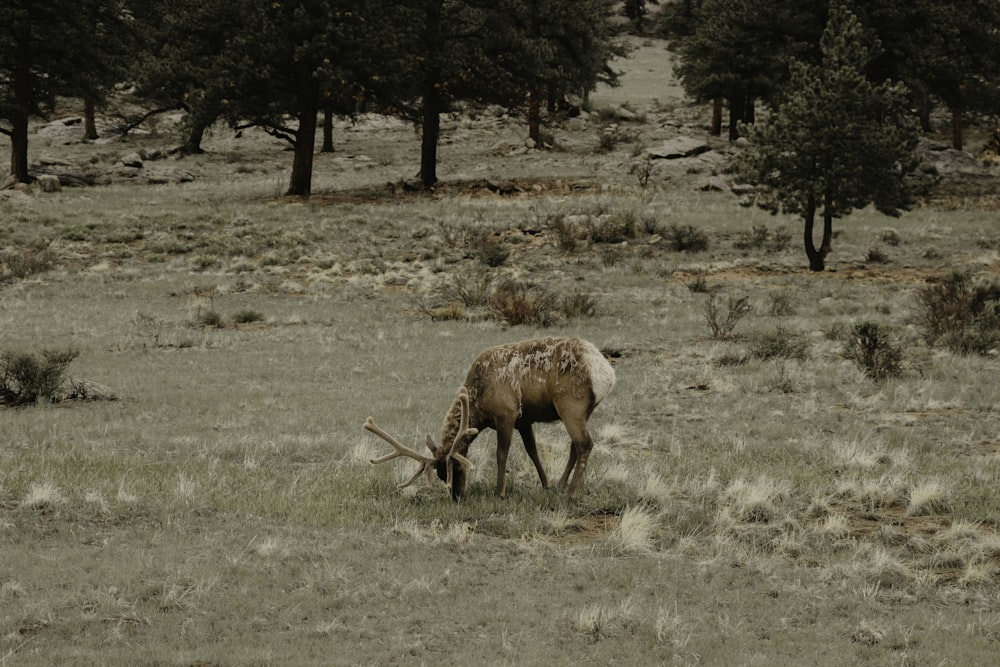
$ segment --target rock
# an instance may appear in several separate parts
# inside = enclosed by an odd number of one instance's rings
[[[118,164],[123,166],[133,168],[142,168],[144,162],[141,156],[136,151],[125,155],[118,159]]]
[[[666,141],[658,146],[647,149],[646,153],[650,158],[659,159],[676,159],[690,157],[709,151],[711,147],[705,142],[695,138],[681,136]]]
[[[151,184],[184,183],[194,181],[194,176],[192,173],[177,167],[169,166],[154,166],[143,171],[147,181]]]
[[[970,154],[953,148],[945,143],[928,140],[922,140],[918,146],[916,153],[920,162],[918,172],[909,176],[919,191],[933,191],[938,194],[961,196],[979,195],[996,193],[1000,188],[1000,179],[995,171],[990,168],[989,164],[977,159]]]
[[[699,190],[704,191],[729,192],[731,189],[728,183],[722,177],[716,176],[711,176],[698,187]]]

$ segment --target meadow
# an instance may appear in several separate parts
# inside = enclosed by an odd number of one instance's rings
[[[797,221],[742,206],[738,195],[700,187],[719,176],[722,162],[711,155],[651,163],[642,147],[700,130],[716,157],[730,149],[703,135],[706,108],[683,102],[655,42],[634,52],[623,88],[595,94],[595,113],[554,126],[552,151],[526,151],[524,121],[495,112],[449,118],[437,192],[413,194],[395,185],[413,176],[418,139],[409,125],[375,117],[337,124],[337,152],[317,158],[315,196],[306,201],[281,197],[291,156],[265,134],[214,132],[203,157],[165,157],[177,131],[166,119],[128,140],[85,144],[38,136],[32,149],[52,163],[107,165],[136,150],[193,173],[186,183],[124,182],[0,200],[0,352],[77,351],[67,373],[109,387],[117,399],[0,408],[0,665],[320,665],[454,664],[959,665],[991,661],[1000,643],[1000,361],[995,352],[964,354],[927,339],[920,294],[960,268],[981,283],[998,279],[1000,259],[995,205],[968,197],[927,202],[896,220],[865,210],[839,221],[827,273],[808,272]],[[435,435],[475,354],[491,345],[546,335],[586,337],[612,356],[619,383],[590,420],[596,447],[579,497],[540,489],[533,468],[515,438],[505,500],[493,497],[495,435],[485,432],[469,450],[475,467],[465,502],[452,503],[445,489],[398,491],[413,462],[369,465],[387,446],[361,429],[367,415],[409,444]],[[850,347],[863,323],[875,325],[898,356],[893,371],[877,378]],[[570,443],[559,423],[537,428],[541,455],[551,478],[562,470]],[[504,284],[524,287],[514,307],[493,297]]]

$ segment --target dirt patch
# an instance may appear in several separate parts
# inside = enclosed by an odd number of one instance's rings
[[[904,542],[912,536],[930,537],[949,528],[951,523],[948,518],[940,515],[908,516],[903,507],[893,506],[869,512],[848,511],[848,536],[853,539],[872,539],[879,532],[885,533],[888,527],[892,532],[891,541]]]

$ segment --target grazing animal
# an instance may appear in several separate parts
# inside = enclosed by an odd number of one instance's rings
[[[592,447],[587,421],[596,406],[608,395],[617,380],[614,370],[602,353],[591,343],[578,338],[553,338],[549,337],[492,347],[479,354],[471,365],[457,399],[445,418],[440,443],[436,445],[428,435],[427,445],[433,455],[426,456],[404,446],[379,428],[369,416],[365,428],[390,443],[395,451],[370,462],[375,465],[401,456],[416,459],[422,466],[401,488],[411,485],[423,473],[431,486],[433,470],[446,482],[455,501],[464,497],[468,469],[472,466],[466,455],[470,445],[482,429],[491,428],[497,432],[497,473],[496,494],[504,498],[506,465],[513,432],[519,432],[527,454],[536,468],[543,489],[550,484],[538,455],[533,429],[533,423],[561,420],[571,439],[569,458],[559,483],[560,490],[568,484],[571,497],[579,491]]]

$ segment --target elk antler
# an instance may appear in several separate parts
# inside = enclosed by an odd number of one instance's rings
[[[426,474],[427,482],[420,490],[433,488],[433,474],[436,462],[435,457],[427,457],[407,447],[379,427],[372,417],[368,417],[363,427],[392,445],[394,451],[375,459],[370,459],[370,464],[380,464],[402,456],[414,459],[421,464],[418,470],[405,482],[397,486],[401,489],[410,486],[418,479],[421,474]],[[458,393],[461,406],[460,426],[450,447],[444,458],[447,475],[446,482],[450,490],[452,486],[452,460],[456,461],[467,470],[475,467],[469,459],[455,450],[464,437],[477,435],[479,429],[469,428],[470,404],[467,389],[463,386]],[[437,456],[438,451],[429,435],[426,446]]]
[[[420,468],[405,482],[397,486],[401,489],[413,484],[422,473],[426,473],[427,483],[422,489],[433,487],[433,470],[435,462],[433,458],[424,456],[402,444],[396,439],[377,426],[372,417],[368,417],[363,427],[392,445],[395,451],[378,458],[369,460],[371,464],[380,464],[401,456],[412,458],[421,464]]]
[[[446,465],[447,475],[446,482],[450,490],[452,487],[452,470],[451,461],[455,460],[467,470],[474,468],[474,466],[470,460],[460,453],[455,450],[458,445],[466,436],[473,436],[478,433],[478,429],[474,428],[469,428],[470,406],[470,401],[468,391],[464,385],[459,389],[459,399],[461,406],[460,426],[449,449],[448,453],[445,459],[448,465]]]

